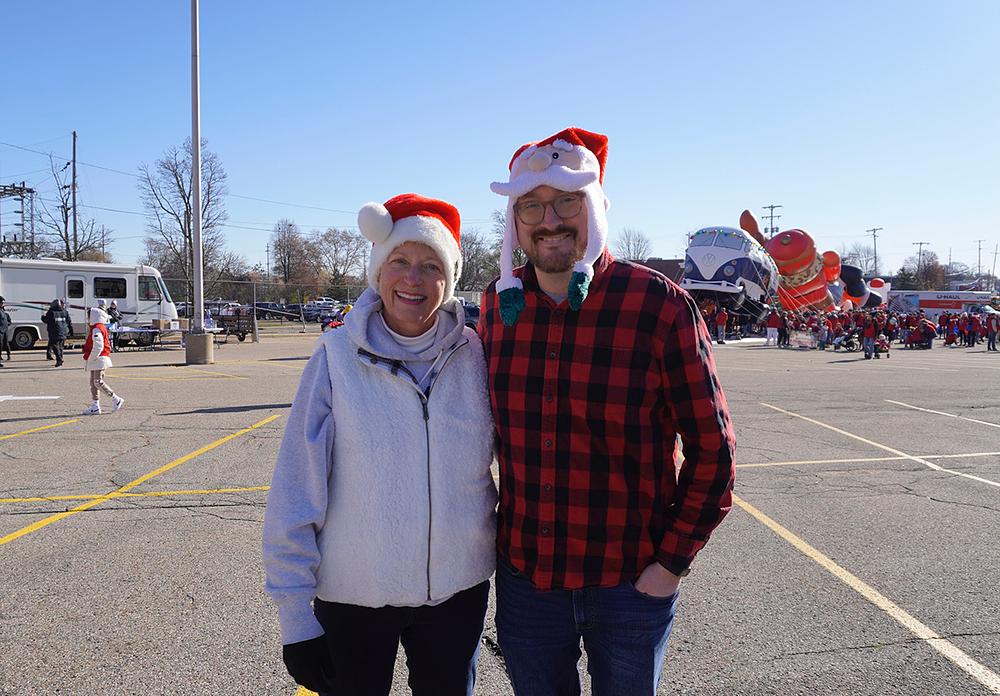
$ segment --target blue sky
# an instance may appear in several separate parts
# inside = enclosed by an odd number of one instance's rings
[[[686,232],[711,224],[736,225],[742,209],[782,204],[780,226],[810,230],[822,250],[866,240],[864,229],[878,226],[880,265],[895,268],[924,240],[942,257],[975,264],[978,238],[987,269],[1000,236],[994,217],[1000,196],[1000,57],[995,50],[1000,4],[991,0],[806,3],[796,2],[367,3],[206,0],[202,3],[202,134],[226,166],[231,194],[284,202],[280,205],[229,197],[229,242],[252,262],[262,261],[271,224],[286,216],[305,228],[355,225],[354,213],[364,203],[412,190],[456,203],[468,228],[488,229],[490,212],[504,204],[487,186],[504,175],[513,149],[572,124],[604,133],[611,139],[606,182],[612,236],[626,226],[644,231],[658,256],[681,255]],[[132,173],[190,135],[189,2],[61,2],[5,5],[2,28],[5,74],[0,106],[0,141],[67,157],[72,129],[79,133],[79,160]],[[82,165],[78,170],[82,203],[141,213],[134,178]],[[0,145],[0,182],[27,180],[52,197],[46,157]],[[82,208],[116,230],[115,257],[132,261],[142,252],[143,217]]]

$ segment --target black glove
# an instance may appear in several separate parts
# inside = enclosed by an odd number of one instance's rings
[[[315,638],[282,646],[282,654],[284,663],[288,672],[297,684],[316,692],[329,692],[333,687],[333,673],[332,664],[325,634]]]

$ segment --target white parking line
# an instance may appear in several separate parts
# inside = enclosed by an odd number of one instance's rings
[[[1000,482],[994,481],[962,472],[946,469],[923,458],[906,453],[851,433],[831,425],[826,424],[819,421],[763,402],[759,402],[762,406],[811,423],[830,430],[909,460],[919,463],[933,470],[972,480],[992,486],[1000,488]]]
[[[864,463],[908,460],[910,456],[889,456],[887,457],[874,457],[833,459],[780,461],[737,464],[735,468],[758,468],[780,466],[826,464]],[[936,455],[919,455],[918,458],[925,459],[957,459],[1000,456],[1000,450],[991,452],[982,452]]]
[[[733,502],[804,554],[885,613],[902,626],[961,669],[991,693],[1000,694],[1000,676],[970,656],[930,627],[920,621],[885,596],[796,535],[739,497],[733,494]]]
[[[1000,428],[1000,424],[980,420],[957,415],[924,408],[893,400],[886,399],[883,401],[915,410],[938,415],[964,420],[996,428]]]

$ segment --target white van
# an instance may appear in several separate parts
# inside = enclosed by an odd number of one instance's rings
[[[114,299],[123,317],[122,324],[130,326],[148,326],[155,320],[177,320],[176,308],[157,269],[145,265],[111,264],[92,262],[70,262],[49,258],[27,260],[0,258],[0,295],[5,298],[7,311],[12,319],[8,334],[11,345],[20,349],[30,348],[48,334],[40,316],[47,311],[53,299],[62,299],[70,315],[75,335],[82,336],[86,334],[88,308],[97,306],[98,299],[105,299],[108,305]]]

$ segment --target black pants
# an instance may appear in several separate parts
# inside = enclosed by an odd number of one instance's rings
[[[54,356],[57,364],[61,364],[63,362],[64,348],[64,339],[50,339],[47,348]]]
[[[409,675],[408,684],[414,696],[471,696],[475,680],[475,673],[489,592],[489,580],[461,592],[438,606],[372,608],[314,600],[314,612],[325,630],[331,653],[335,678],[335,689],[325,696],[386,696],[391,690],[398,644],[403,643]]]

